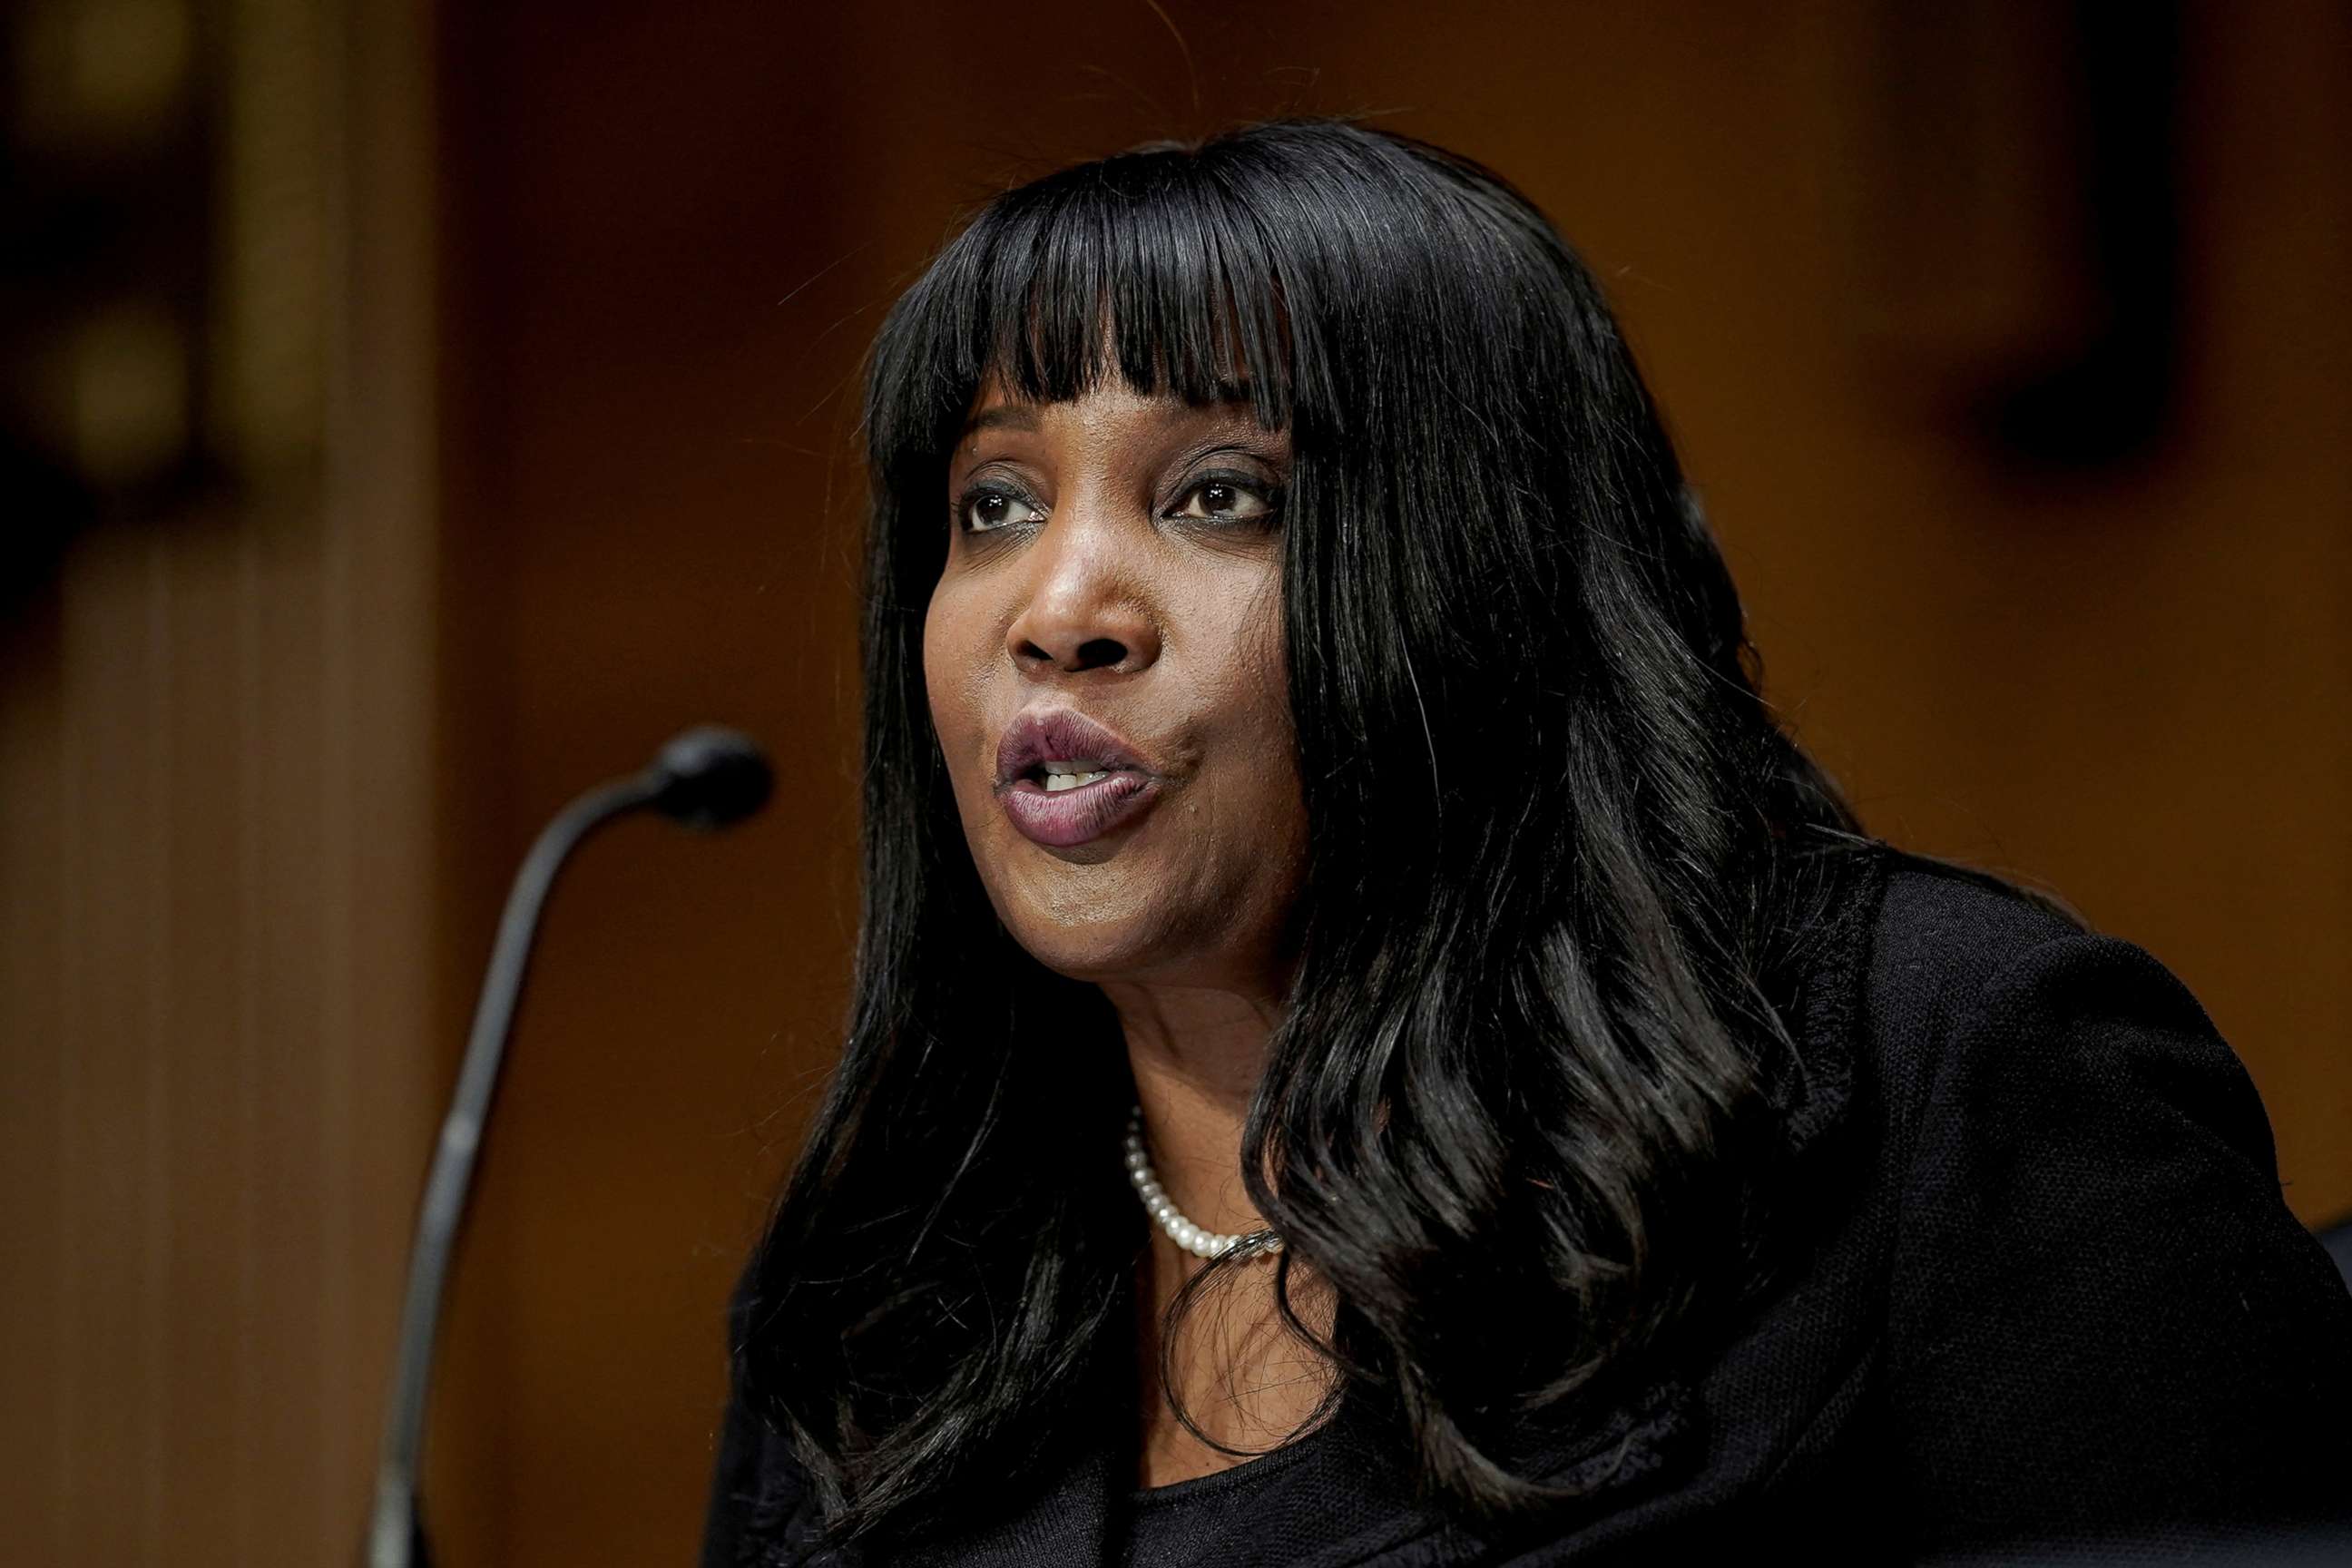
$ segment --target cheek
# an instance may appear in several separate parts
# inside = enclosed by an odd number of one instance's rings
[[[926,613],[922,643],[923,679],[930,716],[957,793],[961,797],[976,782],[971,776],[979,732],[983,726],[983,685],[986,673],[985,626],[951,591],[936,591]]]
[[[922,669],[927,700],[934,728],[943,733],[954,716],[953,689],[948,675],[950,647],[938,599],[935,595],[926,615],[921,647]]]
[[[1223,632],[1217,705],[1229,715],[1237,739],[1251,749],[1251,760],[1271,789],[1297,789],[1292,759],[1294,732],[1280,614],[1274,584],[1262,583],[1229,612],[1230,619]]]
[[[1295,755],[1295,738],[1280,616],[1273,585],[1266,584],[1229,610],[1221,633],[1212,707],[1222,717],[1214,744],[1222,763],[1214,826],[1254,858],[1265,857],[1265,870],[1280,881],[1303,847],[1305,810]]]

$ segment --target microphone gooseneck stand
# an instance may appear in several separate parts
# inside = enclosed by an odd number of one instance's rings
[[[672,740],[643,772],[592,788],[560,812],[536,839],[517,873],[500,921],[467,1048],[427,1180],[415,1235],[367,1544],[366,1568],[425,1568],[431,1561],[418,1511],[419,1463],[436,1332],[454,1240],[467,1205],[472,1176],[545,900],[568,856],[596,829],[621,816],[649,807],[690,826],[714,832],[753,814],[764,804],[772,786],[771,769],[756,745],[740,733],[712,726],[688,731]]]

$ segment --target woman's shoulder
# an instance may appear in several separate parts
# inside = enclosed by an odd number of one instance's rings
[[[2040,947],[2094,933],[2088,921],[2054,895],[1989,870],[1878,843],[1873,847],[1878,889],[1868,923],[1868,983],[1872,1003],[1880,1010],[1898,1010],[1931,1021],[1966,1009],[1999,974]]]
[[[1874,845],[1852,963],[1855,1043],[1899,1108],[1954,1071],[1996,1065],[2010,1076],[2078,1069],[2087,1046],[2116,1037],[2117,1021],[2159,1026],[2162,1036],[2195,1038],[2214,1067],[2237,1064],[2186,985],[2153,954],[2132,942],[2100,931],[2055,895],[1985,869],[1882,845]]]
[[[1827,1129],[1874,1110],[1894,1121],[1898,1138],[1911,1126],[1927,1080],[1948,1050],[1965,1042],[1970,1016],[2000,977],[2038,952],[2088,932],[2088,924],[2053,896],[1982,869],[1904,850],[1879,839],[1841,837],[1825,850],[1827,867],[1800,957],[1790,1021],[1801,1041],[1801,1077],[1794,1091],[1775,1094],[1793,1143],[1803,1148]],[[1853,1103],[1858,1089],[1872,1104]]]
[[[2257,1167],[2273,1163],[2271,1134],[2252,1079],[2188,984],[2142,945],[2098,929],[2054,896],[1988,871],[1881,845],[1872,847],[1874,887],[1852,961],[1850,1039],[1897,1143],[1953,1131],[1952,1123],[1993,1120],[2011,1131],[2035,1120],[2032,1110],[2070,1101],[2091,1115],[2077,1135],[2089,1135],[2096,1123],[2136,1122],[2173,1109],[2194,1115]]]
[[[2314,1508],[2347,1455],[2341,1436],[2322,1446],[2294,1436],[2352,1392],[2352,1300],[2282,1200],[2270,1129],[2252,1080],[2188,987],[2144,947],[2097,930],[2054,900],[1993,875],[1877,846],[1853,978],[1857,1077],[1868,1085],[1856,1149],[1875,1163],[1876,1178],[1858,1184],[1875,1257],[1876,1365],[1903,1479],[1933,1535],[2000,1522],[2021,1531]]]
[[[2078,1072],[2099,1065],[2158,1059],[2242,1081],[2243,1068],[2187,984],[2156,954],[2134,941],[2099,929],[2055,895],[1982,869],[1879,845],[1874,847],[1879,884],[1854,985],[1861,1046],[1897,1079],[1998,1066],[2008,1075]],[[1955,1052],[2002,1058],[1998,1063],[1953,1061]]]

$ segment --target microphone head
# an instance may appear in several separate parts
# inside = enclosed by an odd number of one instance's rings
[[[716,725],[704,725],[684,731],[664,744],[652,767],[659,782],[651,805],[669,818],[703,831],[725,828],[756,813],[767,802],[772,787],[772,767],[757,744],[741,732]]]

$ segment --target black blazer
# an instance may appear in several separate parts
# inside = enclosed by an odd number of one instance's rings
[[[1400,1445],[1353,1395],[1321,1429],[1261,1459],[1131,1500],[1127,1426],[1113,1415],[1078,1433],[1052,1473],[1003,1478],[1000,1509],[887,1561],[1085,1568],[1102,1563],[1283,1564],[1286,1568],[1664,1561],[1692,1551],[1793,1551],[1813,1560],[1902,1561],[2010,1542],[2180,1538],[2228,1520],[2342,1516],[2352,1492],[2352,1297],[2281,1200],[2269,1125],[2251,1081],[2189,991],[2143,949],[2079,926],[1991,879],[1880,847],[1861,858],[1799,995],[1807,1079],[1783,1108],[1802,1155],[1811,1229],[1787,1286],[1758,1308],[1706,1363],[1666,1375],[1538,1449],[1548,1473],[1591,1488],[1538,1530],[1507,1536],[1455,1525],[1415,1503]],[[800,1469],[733,1402],[722,1426],[703,1561],[707,1566],[801,1562],[814,1523]],[[1497,1331],[1544,1332],[1498,1314]]]

